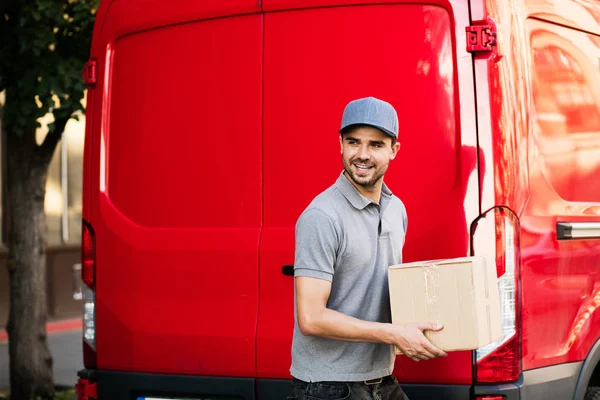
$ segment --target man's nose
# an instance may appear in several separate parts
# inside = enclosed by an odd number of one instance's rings
[[[357,154],[358,158],[368,160],[370,157],[368,146],[360,146],[360,147]]]

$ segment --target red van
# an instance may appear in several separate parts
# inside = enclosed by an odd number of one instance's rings
[[[496,257],[500,291],[504,340],[479,350],[451,353],[447,358],[418,363],[397,356],[395,374],[411,399],[491,400],[600,399],[600,96],[600,2],[593,0],[236,0],[172,1],[103,0],[98,11],[90,59],[84,72],[88,87],[84,177],[83,278],[86,285],[83,347],[85,369],[79,372],[79,399],[115,400],[156,399],[284,399],[289,394],[293,311],[294,225],[312,198],[334,182],[342,168],[337,131],[344,106],[351,99],[372,95],[393,103],[399,114],[401,151],[386,175],[386,183],[405,203],[410,221],[404,261],[480,255]]]

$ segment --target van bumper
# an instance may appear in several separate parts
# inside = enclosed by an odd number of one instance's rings
[[[524,372],[517,381],[505,384],[477,385],[472,386],[464,385],[426,385],[400,384],[410,400],[440,399],[459,400],[470,400],[488,396],[502,396],[503,400],[536,400],[559,399],[574,399],[575,393],[583,362],[570,363],[530,370]]]
[[[114,371],[85,369],[78,372],[79,381],[94,386],[94,390],[97,397],[90,397],[89,400],[135,400],[141,398],[169,398],[212,399],[216,398],[223,400],[236,399],[255,400],[255,379],[250,378],[194,376]],[[88,398],[80,396],[77,400],[88,400]]]
[[[223,400],[231,399],[260,400],[285,400],[291,389],[291,381],[279,379],[265,379],[174,375],[98,370],[81,370],[78,374],[79,378],[94,383],[97,394],[97,400],[135,400],[141,397],[210,399],[217,397]],[[458,400],[471,400],[486,396],[503,396],[503,400],[528,400],[573,399],[583,362],[571,363],[525,371],[516,382],[497,385],[445,385],[400,383],[410,400],[428,400],[435,399]]]

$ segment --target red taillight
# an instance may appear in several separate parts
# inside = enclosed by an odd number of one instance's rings
[[[520,376],[522,369],[521,351],[520,302],[519,281],[520,283],[519,226],[518,218],[508,209],[504,208],[496,208],[489,211],[476,221],[473,233],[473,249],[474,255],[484,255],[496,260],[501,312],[503,336],[501,340],[474,351],[475,365],[475,381],[481,383],[493,383],[514,381]]]
[[[504,397],[502,396],[477,396],[473,399],[476,400],[504,400]]]
[[[84,340],[83,343],[83,356],[84,366],[87,368],[94,369],[97,367],[97,363],[96,352],[86,340]]]
[[[83,311],[83,359],[85,368],[97,368],[96,345],[96,320],[95,315],[96,304],[95,300],[96,296],[95,270],[96,266],[95,257],[95,234],[90,224],[83,220],[82,223],[82,279],[85,284],[82,289]]]
[[[83,221],[82,226],[82,279],[87,286],[94,291],[95,271],[95,257],[94,234],[91,228],[87,222]]]
[[[501,277],[505,274],[506,270],[506,243],[505,245],[507,231],[505,221],[505,217],[504,213],[499,211],[495,213],[495,228],[496,250],[496,260],[497,276]]]
[[[483,383],[502,382],[513,381],[517,379],[521,373],[521,364],[520,349],[518,335],[516,335],[477,363],[477,381]]]

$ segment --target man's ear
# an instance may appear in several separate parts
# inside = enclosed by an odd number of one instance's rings
[[[401,143],[397,142],[396,143],[392,145],[392,153],[390,159],[393,160],[396,156],[400,148],[400,144]]]
[[[341,133],[339,137],[340,145],[340,153],[343,154],[343,136]]]

